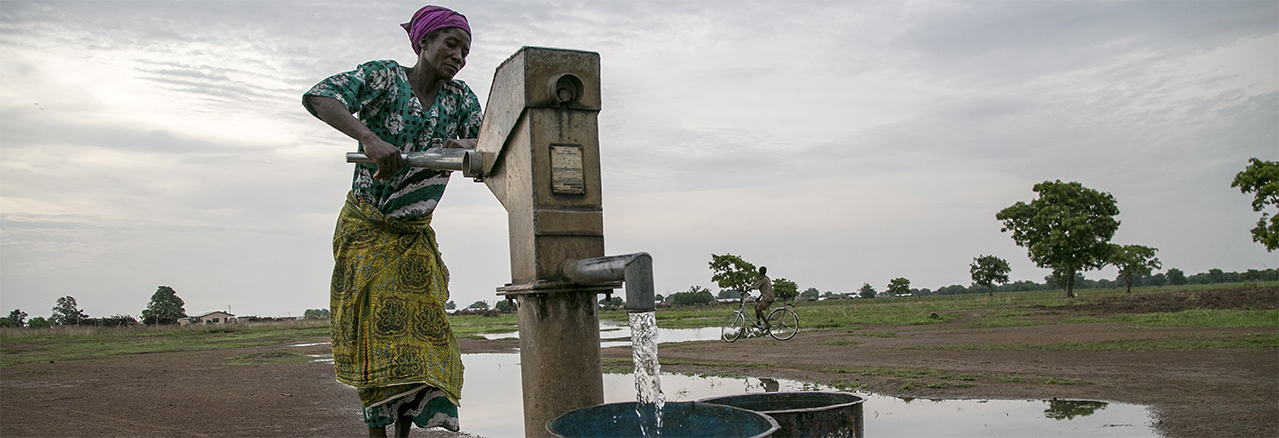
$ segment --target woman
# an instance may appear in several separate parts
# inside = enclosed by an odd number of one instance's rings
[[[331,292],[332,344],[337,380],[357,387],[371,436],[386,436],[386,426],[394,422],[396,436],[407,436],[411,425],[459,430],[457,415],[463,375],[458,345],[451,331],[443,307],[449,299],[447,269],[441,259],[429,221],[448,181],[449,173],[405,166],[400,153],[424,150],[443,140],[442,147],[474,148],[482,117],[478,99],[465,83],[452,79],[464,66],[472,38],[466,17],[446,8],[428,5],[417,12],[409,23],[403,24],[417,57],[416,65],[404,68],[394,61],[373,61],[323,80],[304,95],[303,104],[310,113],[360,143],[358,148],[376,163],[356,165],[351,191],[340,215],[333,240],[335,261]]]

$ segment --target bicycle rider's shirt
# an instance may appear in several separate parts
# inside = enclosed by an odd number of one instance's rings
[[[765,275],[761,275],[751,287],[753,289],[758,289],[761,294],[761,300],[768,301],[775,301],[775,297],[771,283],[771,280]]]

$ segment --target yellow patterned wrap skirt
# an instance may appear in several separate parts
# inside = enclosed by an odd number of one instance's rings
[[[464,377],[458,344],[450,328],[444,307],[449,298],[447,269],[441,259],[429,218],[421,221],[401,221],[388,218],[371,205],[349,195],[339,217],[333,240],[335,264],[331,285],[332,346],[337,380],[360,389],[361,400],[366,408],[384,403],[402,394],[403,389],[425,384],[443,391],[451,403],[458,406]]]

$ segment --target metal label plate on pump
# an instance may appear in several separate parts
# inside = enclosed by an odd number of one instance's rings
[[[565,144],[550,144],[551,162],[552,192],[558,194],[585,194],[585,177],[583,167],[583,149],[581,145]]]

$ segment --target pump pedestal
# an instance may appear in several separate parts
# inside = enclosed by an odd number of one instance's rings
[[[546,422],[566,412],[585,407],[598,405],[604,402],[597,310],[597,294],[611,292],[612,288],[588,287],[530,290],[517,287],[499,288],[506,297],[515,299],[518,305],[521,369],[525,436],[548,436],[545,427]]]
[[[582,285],[564,277],[560,269],[566,261],[596,258],[604,255],[603,222],[597,116],[600,110],[599,55],[593,52],[524,47],[501,64],[496,71],[476,149],[483,157],[483,181],[508,211],[512,282],[498,292],[518,304],[525,436],[549,436],[545,423],[566,412],[603,403],[603,390],[596,294],[612,292],[613,284]]]

